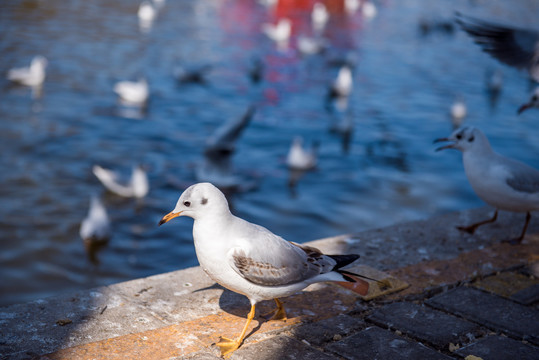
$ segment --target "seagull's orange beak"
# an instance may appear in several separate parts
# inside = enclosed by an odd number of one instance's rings
[[[172,219],[177,217],[181,215],[182,212],[181,211],[177,213],[171,212],[164,216],[160,221],[158,225],[160,226],[161,225],[171,220]]]

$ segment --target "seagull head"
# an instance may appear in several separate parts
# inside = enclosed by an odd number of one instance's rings
[[[188,216],[196,220],[206,215],[217,213],[229,212],[228,203],[223,193],[211,183],[199,183],[191,186],[184,191],[178,200],[174,209],[160,220],[159,225],[163,224],[178,216]]]
[[[532,94],[528,102],[520,106],[518,110],[518,114],[520,114],[526,110],[533,107],[538,108],[539,108],[539,88],[538,86]]]
[[[434,143],[443,142],[451,142],[436,149],[436,151],[447,149],[457,149],[463,152],[475,149],[491,148],[486,137],[483,132],[479,129],[474,127],[463,127],[454,131],[449,137],[445,138],[441,138],[434,140]]]

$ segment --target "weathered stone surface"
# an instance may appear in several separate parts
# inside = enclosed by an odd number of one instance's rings
[[[459,287],[428,300],[427,303],[432,306],[454,314],[462,316],[492,329],[506,333],[515,337],[525,339],[535,343],[539,343],[539,311],[519,304],[507,299],[472,288],[464,287]]]
[[[536,284],[529,287],[519,291],[513,294],[510,298],[514,300],[525,305],[530,305],[539,302],[539,284]]]
[[[527,345],[519,341],[500,336],[489,336],[475,343],[471,344],[456,351],[458,355],[465,357],[469,355],[473,355],[488,360],[505,360],[509,359],[528,360],[535,360],[539,359],[539,348],[532,345]]]
[[[84,343],[88,343],[163,326],[162,322],[143,307],[129,302],[110,287],[102,287],[89,291],[82,291],[63,296],[39,300],[30,303],[0,308],[0,336],[2,340],[0,344],[0,354],[14,356],[18,353],[27,354],[42,354]]]
[[[508,272],[503,272],[478,280],[473,283],[473,286],[483,290],[497,294],[504,297],[511,298],[516,300],[524,295],[526,297],[533,296],[533,286],[536,289],[535,294],[538,301],[539,299],[539,279],[526,275],[516,271],[510,271]],[[515,295],[520,293],[521,294],[515,299]]]
[[[447,347],[451,343],[458,343],[460,337],[470,333],[474,333],[479,327],[478,325],[456,317],[433,309],[428,307],[407,302],[400,302],[387,305],[379,309],[366,319],[370,321],[393,330],[398,330],[407,335],[413,338],[430,343],[443,348]]]
[[[324,360],[336,360],[337,358],[331,355],[322,352],[310,346],[304,342],[282,335],[280,335],[251,345],[242,347],[234,352],[230,359],[233,360],[253,360],[251,359],[261,360],[288,359],[292,360],[301,359]]]
[[[326,349],[333,352],[347,359],[362,360],[404,360],[415,359],[446,360],[451,358],[423,345],[398,336],[389,331],[376,327],[369,328],[335,343],[329,345]]]
[[[338,316],[322,320],[317,322],[300,325],[292,330],[293,336],[300,341],[304,340],[312,344],[319,346],[327,342],[342,338],[356,331],[365,327],[365,323],[363,320],[346,315],[338,315]]]

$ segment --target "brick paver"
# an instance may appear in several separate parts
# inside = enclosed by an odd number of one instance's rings
[[[385,306],[377,310],[370,316],[367,319],[377,324],[393,330],[398,330],[409,336],[435,345],[441,348],[447,348],[450,343],[458,343],[460,338],[474,333],[478,330],[479,326],[470,322],[428,307],[408,302],[397,302]]]
[[[536,344],[539,344],[539,311],[493,294],[489,294],[471,287],[460,287],[429,299],[426,303],[432,306],[454,314],[459,315],[490,328],[513,336],[517,338],[528,340]]]

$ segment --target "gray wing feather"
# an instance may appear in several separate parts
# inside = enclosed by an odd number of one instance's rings
[[[511,161],[510,163],[512,176],[506,179],[506,183],[512,188],[517,191],[521,192],[530,193],[539,193],[539,170],[538,170],[527,165],[516,161]]]
[[[537,58],[537,48],[539,41],[539,32],[526,29],[521,29],[493,23],[467,16],[457,14],[457,21],[466,32],[473,37],[476,43],[480,45],[483,50],[504,63],[519,68],[529,68]]]
[[[336,262],[332,259],[318,252],[313,251],[313,248],[308,248],[308,251],[297,245],[286,241],[281,244],[279,256],[272,256],[271,251],[248,252],[241,248],[237,247],[230,250],[229,255],[229,260],[234,270],[247,280],[255,284],[265,286],[282,286],[302,282],[323,273],[330,271],[334,268]]]

